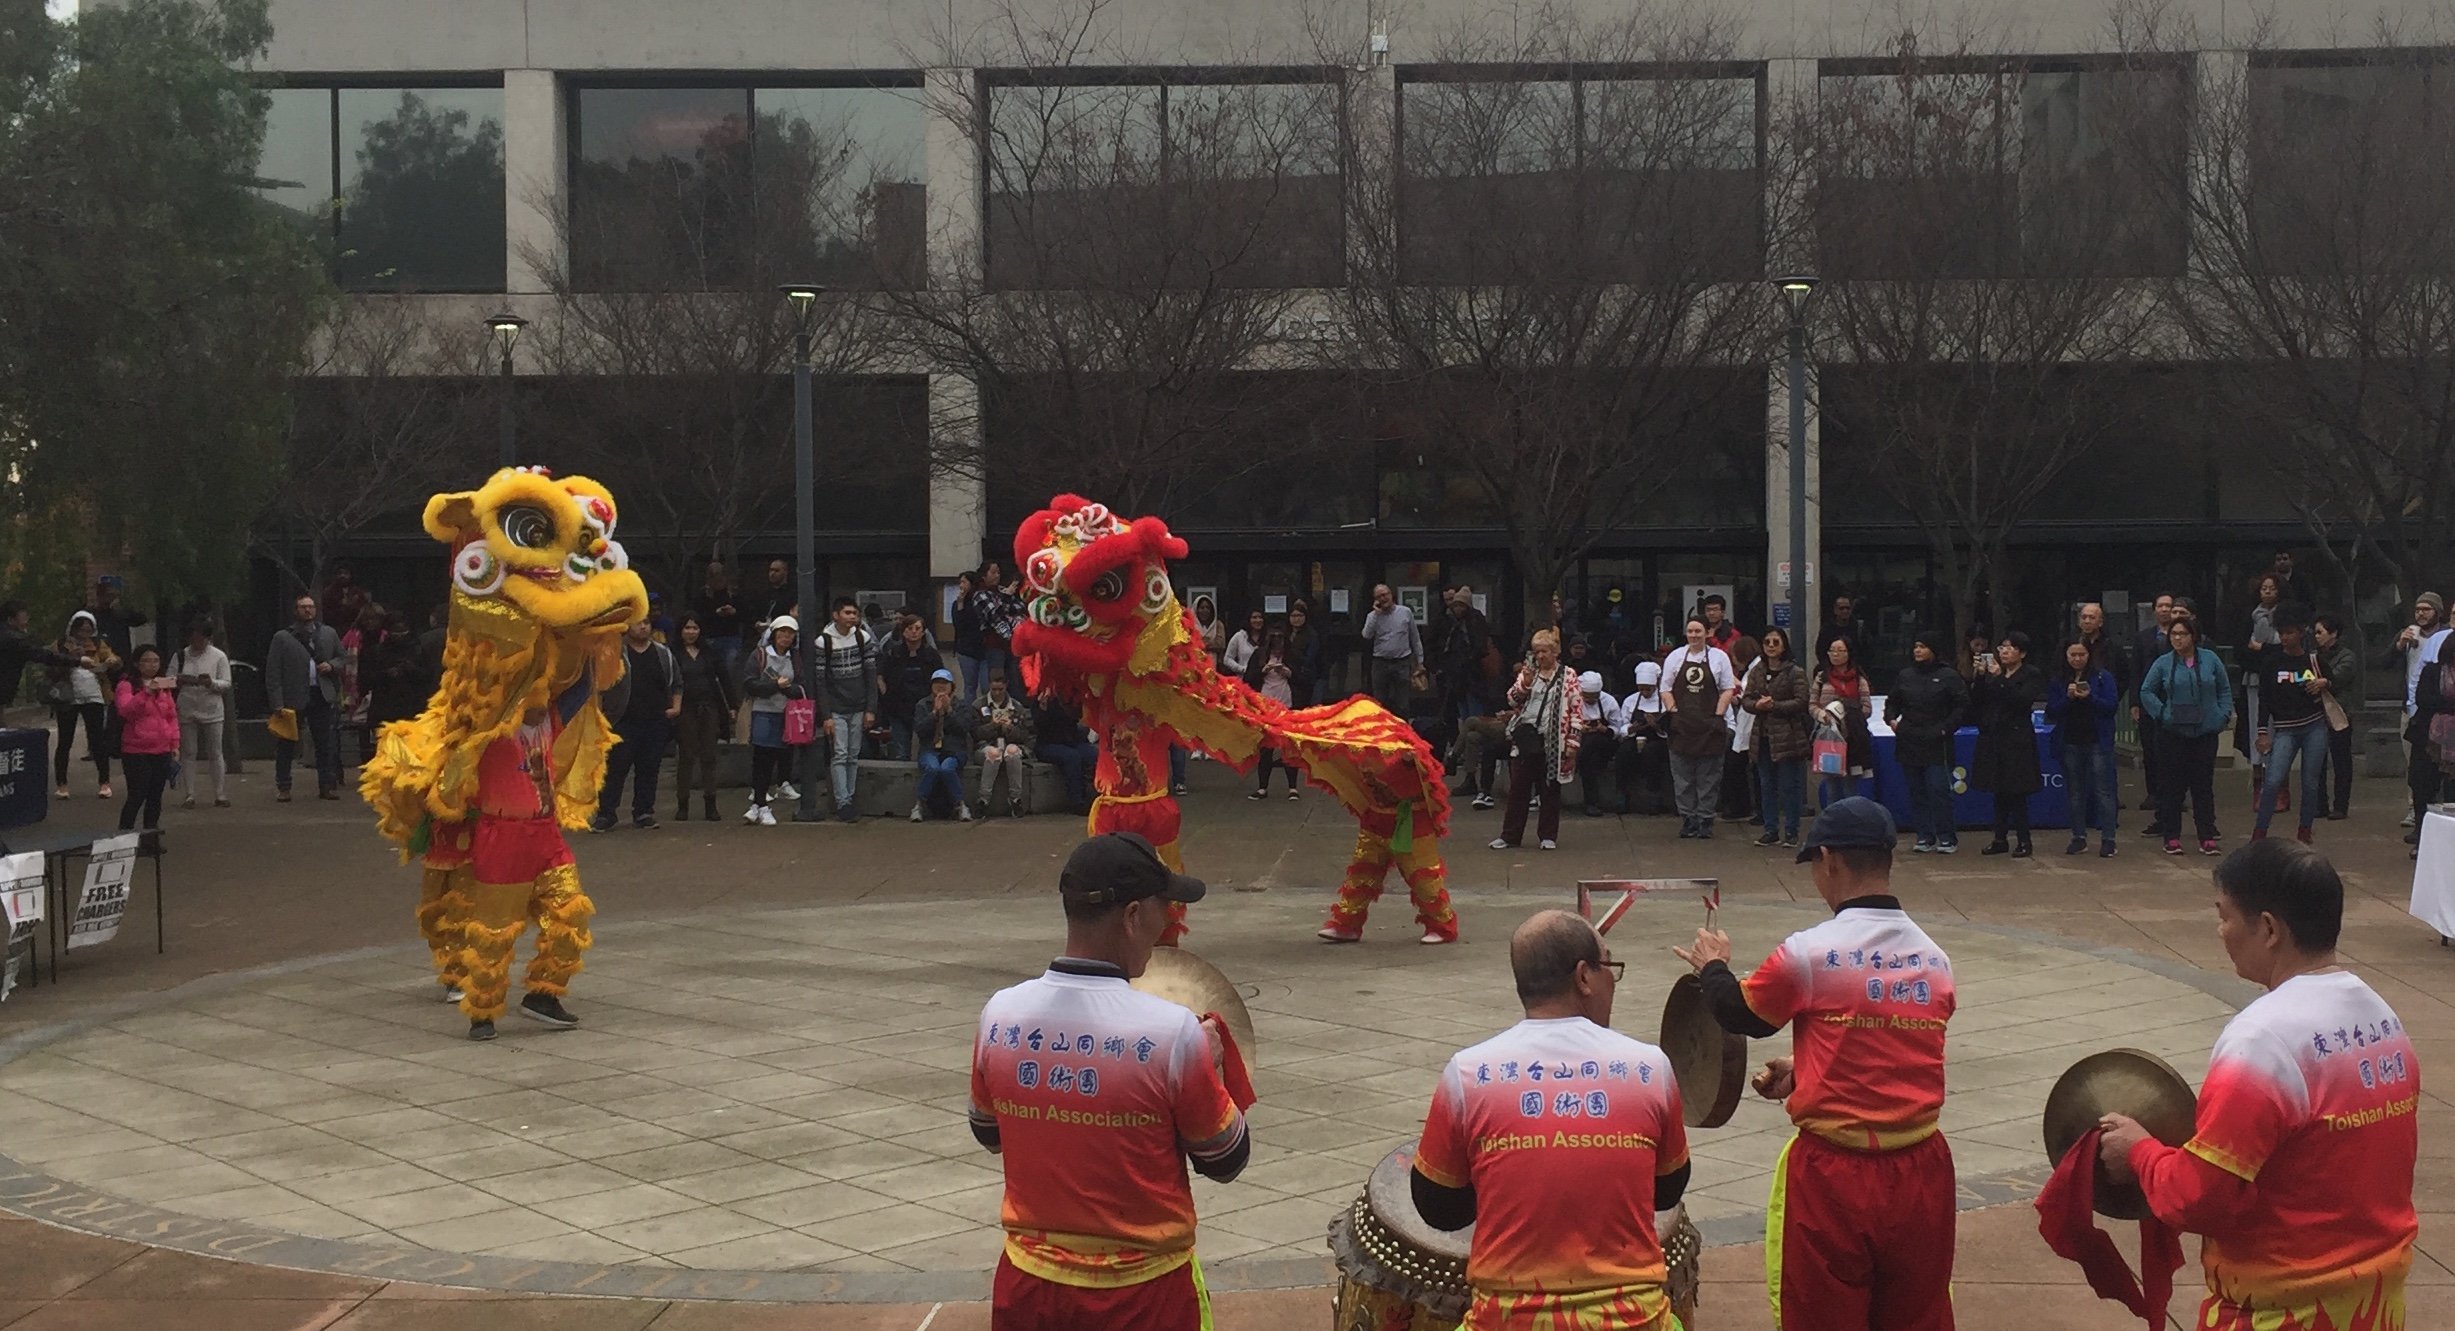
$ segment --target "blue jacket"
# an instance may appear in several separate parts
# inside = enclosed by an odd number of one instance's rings
[[[2064,748],[2081,747],[2111,748],[2114,740],[2115,718],[2121,695],[2119,683],[2111,671],[2100,666],[2087,672],[2085,680],[2090,696],[2076,701],[2067,694],[2073,678],[2067,669],[2058,673],[2048,690],[2044,705],[2046,717],[2057,726],[2057,743]]]
[[[2232,685],[2215,653],[2203,647],[2196,650],[2194,667],[2185,669],[2171,650],[2159,657],[2149,669],[2139,688],[2139,701],[2145,713],[2161,727],[2185,738],[2221,733],[2231,728],[2234,708]],[[2176,719],[2196,707],[2197,719],[2189,724]]]

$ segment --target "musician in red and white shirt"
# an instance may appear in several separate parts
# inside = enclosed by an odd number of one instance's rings
[[[2208,1291],[2196,1325],[2204,1331],[2400,1331],[2405,1325],[2405,1282],[2418,1232],[2414,1195],[2421,1083],[2417,1055],[2397,1013],[2335,956],[2345,893],[2329,861],[2301,844],[2255,841],[2224,859],[2216,871],[2219,936],[2237,973],[2268,991],[2230,1019],[2215,1044],[2190,1140],[2179,1148],[2163,1145],[2125,1115],[2105,1116],[2099,1158],[2116,1182],[2136,1177],[2156,1217],[2178,1230],[2200,1234]]]
[[[1194,1254],[1195,1214],[1186,1166],[1220,1183],[1236,1178],[1250,1157],[1245,1121],[1223,1078],[1223,1049],[1215,1032],[1183,1006],[1129,987],[1147,965],[1174,902],[1198,901],[1205,885],[1166,868],[1148,839],[1119,832],[1091,838],[1076,848],[1061,873],[1060,890],[1067,920],[1067,950],[1041,976],[1001,991],[987,1002],[976,1033],[969,1117],[976,1139],[1004,1158],[1006,1186],[1001,1218],[1007,1241],[993,1282],[993,1331],[1072,1331],[1093,1327],[1156,1331],[1197,1331],[1210,1325],[1208,1298]]]
[[[1572,1327],[1604,1331],[1665,1331],[1674,1326],[1654,1213],[1677,1206],[1691,1173],[1678,1090],[1663,1050],[1609,1029],[1612,1006],[1621,969],[1592,923],[1577,915],[1553,909],[1530,918],[1511,938],[1510,959],[1526,1020],[1449,1060],[1436,1087],[1409,1181],[1417,1210],[1434,1229],[1475,1227],[1466,1274],[1473,1296],[1463,1325],[1466,1331],[1536,1331]]]
[[[1938,1128],[1945,1087],[1945,1029],[1957,1002],[1949,958],[1902,909],[1889,887],[1897,833],[1889,811],[1870,799],[1852,796],[1820,813],[1798,854],[1834,918],[1792,935],[1744,980],[1730,971],[1730,939],[1718,931],[1700,929],[1694,949],[1673,949],[1699,972],[1709,1008],[1725,1031],[1763,1039],[1792,1027],[1793,1055],[1772,1060],[1753,1084],[1767,1098],[1783,1100],[1798,1132],[1777,1163],[1767,1218],[1767,1278],[1780,1331],[1953,1331],[1950,1293],[1958,1201],[1952,1156]]]

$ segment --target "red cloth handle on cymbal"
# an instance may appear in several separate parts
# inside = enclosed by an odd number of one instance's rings
[[[1218,1012],[1205,1012],[1200,1019],[1218,1042],[1222,1053],[1222,1075],[1229,1096],[1240,1112],[1248,1110],[1258,1101],[1246,1069],[1246,1064],[1234,1037],[1223,1017]]]
[[[2173,1276],[2184,1260],[2176,1232],[2153,1216],[2140,1221],[2142,1277],[2134,1277],[2111,1237],[2094,1223],[2094,1193],[2101,1129],[2091,1129],[2068,1150],[2035,1202],[2041,1234],[2054,1253],[2080,1265],[2095,1294],[2122,1304],[2154,1331],[2162,1327],[2173,1286]]]

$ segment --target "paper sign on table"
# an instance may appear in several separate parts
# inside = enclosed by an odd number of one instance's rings
[[[125,913],[139,839],[137,832],[95,840],[75,910],[69,923],[67,946],[72,949],[105,943],[114,937]]]

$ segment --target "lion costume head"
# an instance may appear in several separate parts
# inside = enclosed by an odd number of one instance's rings
[[[567,827],[583,825],[592,806],[612,737],[593,695],[620,680],[622,632],[648,615],[646,590],[614,535],[618,511],[608,490],[584,476],[553,477],[542,468],[504,468],[474,491],[439,494],[427,501],[423,521],[428,534],[452,548],[451,606],[441,686],[418,718],[386,725],[360,783],[385,837],[411,852],[421,847],[428,819],[457,820],[468,817],[480,757],[488,744],[511,733],[588,674],[593,693],[556,739],[556,814]]]

